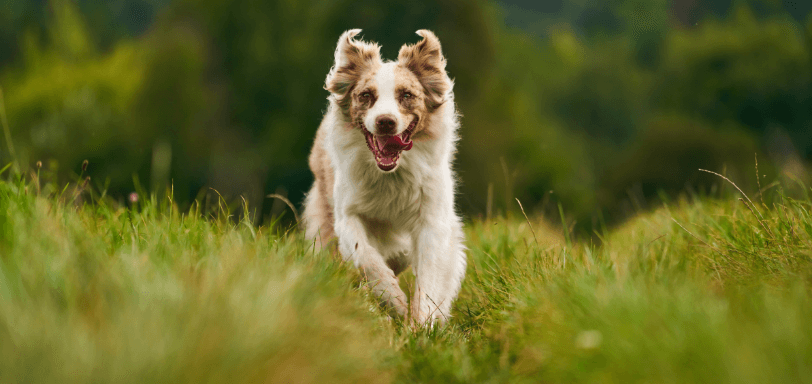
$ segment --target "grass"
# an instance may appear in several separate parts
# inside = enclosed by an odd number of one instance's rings
[[[603,235],[601,246],[571,240],[541,220],[506,218],[468,223],[469,269],[448,327],[417,331],[387,317],[376,304],[356,272],[328,253],[314,254],[297,231],[255,226],[248,220],[228,218],[225,208],[205,215],[197,205],[184,214],[169,199],[141,201],[127,208],[71,186],[63,190],[15,179],[0,183],[0,383],[170,382],[615,382],[684,382],[812,382],[812,203],[776,195],[767,202],[745,203],[736,199],[679,201],[640,216]],[[74,203],[75,195],[93,203]]]

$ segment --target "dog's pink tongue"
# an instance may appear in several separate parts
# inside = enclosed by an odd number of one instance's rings
[[[410,150],[413,144],[412,141],[404,142],[402,137],[400,135],[396,136],[388,136],[384,138],[379,136],[378,140],[379,149],[383,151],[383,150],[392,151]]]
[[[401,146],[401,150],[407,150],[407,151],[411,149],[413,144],[411,140],[408,141],[408,143],[403,141],[403,140],[402,136],[393,136],[391,140],[389,141],[394,141],[400,148]]]

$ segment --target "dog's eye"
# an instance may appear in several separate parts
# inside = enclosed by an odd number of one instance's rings
[[[409,92],[404,92],[403,97],[405,99],[409,99],[413,97],[413,95]]]
[[[360,95],[361,99],[367,99],[371,98],[371,93],[367,91],[365,91]]]

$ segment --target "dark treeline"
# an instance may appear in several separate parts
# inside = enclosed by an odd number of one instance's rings
[[[0,10],[0,77],[14,148],[23,171],[43,160],[45,171],[67,181],[87,158],[94,184],[119,198],[135,190],[134,179],[157,193],[171,183],[177,200],[186,204],[213,188],[230,198],[243,194],[264,220],[283,211],[283,205],[263,198],[267,193],[280,193],[299,203],[312,180],[306,160],[315,130],[327,104],[323,81],[332,63],[335,40],[346,29],[363,28],[363,38],[381,43],[384,58],[395,59],[400,45],[417,41],[416,29],[433,29],[441,39],[463,119],[457,168],[462,179],[459,208],[469,216],[516,210],[515,197],[530,211],[558,214],[558,204],[586,230],[600,219],[614,222],[680,193],[711,193],[721,180],[698,171],[698,167],[724,172],[750,191],[757,186],[753,160],[757,154],[764,183],[785,172],[803,180],[812,151],[812,2],[657,0],[595,1],[390,1],[199,1],[139,0],[98,1],[34,0],[8,2]],[[6,145],[2,145],[1,161],[11,161]]]

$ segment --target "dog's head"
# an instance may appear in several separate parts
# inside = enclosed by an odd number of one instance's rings
[[[439,41],[433,33],[427,30],[416,31],[423,39],[415,45],[405,45],[401,48],[396,62],[382,62],[380,55],[380,46],[353,39],[361,30],[356,29],[345,32],[340,38],[335,52],[335,64],[328,75],[325,87],[332,95],[345,119],[364,133],[367,145],[379,169],[387,173],[396,170],[401,152],[410,150],[413,144],[412,140],[431,139],[434,133],[427,129],[430,117],[446,100],[452,84],[445,71],[446,62],[442,54]]]

